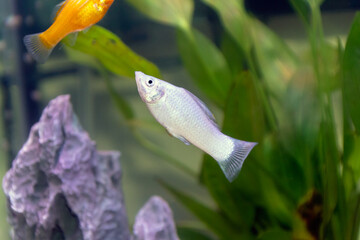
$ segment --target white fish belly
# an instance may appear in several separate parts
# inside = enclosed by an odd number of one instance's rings
[[[176,137],[182,137],[208,154],[218,161],[221,161],[227,159],[233,151],[234,145],[232,138],[225,135],[219,131],[219,130],[212,122],[206,114],[193,99],[193,98],[180,88],[174,88],[166,91],[166,96],[163,101],[160,101],[155,104],[148,104],[149,109],[158,122],[164,126],[170,133]]]

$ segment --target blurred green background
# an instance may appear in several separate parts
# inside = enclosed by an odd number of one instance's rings
[[[358,186],[360,175],[360,111],[360,73],[358,68],[360,61],[360,17],[355,11],[359,4],[352,1],[291,0],[281,1],[201,0],[162,0],[156,1],[129,0],[115,2],[100,24],[79,35],[75,45],[68,44],[66,39],[56,49],[45,64],[34,67],[30,61],[31,72],[29,99],[37,104],[39,110],[43,109],[50,100],[61,94],[71,94],[75,110],[82,124],[96,142],[99,150],[117,150],[122,153],[123,187],[130,224],[134,221],[135,214],[150,196],[155,194],[165,197],[173,210],[181,239],[359,239],[360,196]],[[260,142],[246,161],[238,179],[231,184],[227,182],[216,162],[193,146],[187,146],[169,136],[150,114],[138,95],[133,73],[136,69],[190,90],[206,102],[215,115],[224,133],[243,140]],[[3,59],[0,73],[9,78],[3,78],[2,93],[1,103],[3,119],[0,172],[2,177],[8,165],[7,155],[9,149],[16,153],[24,142],[31,119],[24,108],[24,95],[18,60],[30,63],[25,55],[15,55],[24,50],[14,38],[19,37],[16,27],[16,19],[3,10],[0,15],[4,25],[0,47]],[[38,0],[22,5],[26,27],[23,33],[43,31],[50,25],[51,8],[58,3]],[[9,230],[5,220],[5,199],[1,194],[0,236],[7,236]],[[11,113],[7,112],[4,100],[11,101]],[[2,9],[13,9],[6,0]],[[5,86],[10,96],[6,97]]]

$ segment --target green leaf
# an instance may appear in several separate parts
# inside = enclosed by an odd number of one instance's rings
[[[302,19],[307,26],[311,25],[310,24],[311,8],[309,1],[299,0],[290,0],[290,2],[293,6],[293,7]]]
[[[278,101],[274,108],[277,116],[279,127],[279,137],[285,150],[296,159],[297,159],[303,167],[305,163],[304,159],[310,159],[317,145],[317,140],[319,133],[321,119],[319,101],[313,86],[311,84],[307,84],[299,83],[300,76],[293,81],[289,85],[286,92],[284,94]]]
[[[299,198],[300,198],[307,192],[307,187],[303,184],[298,184],[299,182],[304,183],[305,181],[305,175],[304,171],[299,162],[290,155],[284,148],[280,141],[279,137],[277,133],[274,133],[265,135],[263,142],[261,143],[263,150],[263,156],[267,156],[260,159],[260,162],[265,169],[272,175],[272,179],[278,188],[293,204],[297,204]]]
[[[250,20],[245,12],[243,0],[237,1],[239,0],[216,1],[218,0],[201,0],[216,10],[219,14],[224,25],[228,32],[234,39],[237,43],[241,43],[240,45],[244,50],[245,52],[249,52],[252,44],[249,34],[250,27],[246,25],[250,24]]]
[[[343,74],[344,78],[343,85],[343,91],[345,104],[347,105],[348,109],[357,133],[360,133],[360,75],[360,13],[357,13],[353,22],[347,41],[344,54],[343,63]]]
[[[344,170],[344,180],[343,184],[344,184],[346,200],[347,198],[348,200],[353,193],[360,178],[360,136],[355,134],[351,121],[350,117],[347,110],[347,106],[344,106],[343,108],[344,114],[344,148],[343,152]]]
[[[105,75],[105,73],[104,72],[104,77],[106,84],[108,90],[111,97],[114,102],[114,103],[117,108],[122,114],[125,118],[125,119],[129,121],[134,119],[135,117],[134,111],[133,110],[130,105],[121,95],[116,92],[115,88],[112,83],[108,76]]]
[[[193,29],[188,31],[177,30],[177,41],[181,57],[185,66],[196,83],[205,94],[219,106],[223,106],[232,81],[230,70],[224,57],[220,51],[216,47],[213,43],[197,30]]]
[[[258,239],[261,240],[286,240],[293,239],[292,237],[292,233],[281,229],[276,228],[274,229],[270,229],[263,233]]]
[[[351,144],[350,142],[347,142],[347,149],[346,162],[349,167],[350,167],[354,177],[354,183],[358,182],[360,179],[360,160],[359,162],[360,156],[360,136],[354,135],[353,135],[351,140]],[[347,141],[350,141],[350,139],[347,139]]]
[[[231,35],[238,45],[244,52],[250,65],[251,69],[257,78],[264,79],[267,89],[273,93],[278,95],[282,93],[286,88],[287,83],[291,78],[297,66],[297,58],[282,40],[275,35],[272,31],[259,21],[249,16],[244,10],[243,1],[233,0],[224,1],[208,0],[202,0],[207,4],[213,7],[218,12],[227,32]]]
[[[254,221],[255,215],[255,206],[256,202],[251,202],[246,199],[256,198],[256,194],[254,194],[255,189],[258,189],[258,182],[252,171],[246,171],[248,167],[244,166],[238,178],[232,183],[227,180],[216,161],[206,154],[203,161],[201,178],[203,182],[207,187],[208,190],[220,208],[233,223],[240,228],[250,229],[250,228]],[[239,187],[234,184],[238,183],[245,179],[253,184],[244,184]]]
[[[263,24],[259,21],[254,19],[249,27],[255,29],[251,35],[251,39],[254,45],[254,56],[253,61],[255,61],[258,67],[259,74],[259,78],[264,80],[267,91],[271,94],[275,95],[275,97],[282,96],[286,90],[289,83],[293,78],[299,64],[298,60],[294,53],[290,49],[279,37]]]
[[[348,213],[349,217],[346,228],[346,239],[353,240],[358,240],[360,236],[360,194],[358,190],[350,199],[348,203],[348,208],[349,212]]]
[[[323,197],[324,201],[323,205],[323,225],[326,226],[331,220],[333,213],[338,201],[338,184],[339,179],[338,172],[338,168],[340,161],[340,156],[339,151],[337,145],[334,126],[330,112],[326,112],[326,114],[321,125],[320,139],[319,148],[320,154],[319,158],[320,162],[324,163],[323,172],[322,171],[323,179]]]
[[[171,25],[186,29],[190,27],[194,6],[193,0],[155,0],[157,1],[149,0],[126,0],[141,12],[145,15],[154,20],[158,21],[162,23]]]
[[[81,31],[78,35],[75,45],[71,46],[66,37],[63,41],[67,46],[67,47],[95,57],[110,71],[121,76],[129,77],[134,79],[134,71],[141,71],[149,75],[160,77],[160,73],[157,67],[153,64],[135,53],[122,42],[116,35],[102,27],[94,25],[85,33]]]
[[[184,205],[196,216],[212,230],[216,234],[222,239],[242,239],[238,238],[242,229],[237,229],[233,227],[232,223],[212,209],[208,207],[196,200],[166,183],[160,180],[161,185],[162,185],[170,192]]]
[[[212,238],[206,234],[198,230],[192,228],[186,227],[179,227],[178,225],[177,230],[177,232],[180,239],[183,240],[211,240],[214,238]]]
[[[211,6],[217,11],[224,26],[229,35],[231,35],[244,54],[247,63],[252,74],[255,85],[256,91],[264,107],[264,110],[271,129],[277,131],[277,121],[273,106],[273,99],[283,95],[299,64],[298,59],[285,43],[263,24],[246,13],[244,7],[244,1],[232,0],[225,1],[207,0],[202,0],[207,4]]]
[[[225,115],[224,120],[223,132],[229,134],[233,137],[248,141],[258,142],[264,135],[266,131],[265,124],[265,120],[263,106],[257,95],[252,74],[248,72],[243,72],[238,74],[229,91],[224,112]]]
[[[245,56],[242,50],[236,43],[232,37],[226,32],[224,32],[222,37],[221,46],[221,50],[223,54],[226,59],[230,69],[231,69],[233,75],[235,76],[241,73],[246,67],[245,60]]]

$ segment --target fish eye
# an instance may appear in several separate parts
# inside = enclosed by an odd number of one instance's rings
[[[148,82],[146,82],[149,87],[153,86],[154,84],[154,80],[150,79],[148,80],[146,81]]]

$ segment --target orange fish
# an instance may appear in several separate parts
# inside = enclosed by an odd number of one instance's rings
[[[45,31],[41,33],[28,35],[24,36],[24,43],[28,51],[37,62],[44,63],[56,45],[66,36],[71,33],[78,32],[86,29],[95,24],[102,19],[112,4],[114,0],[67,0],[57,6],[60,8],[58,9],[54,23]]]

